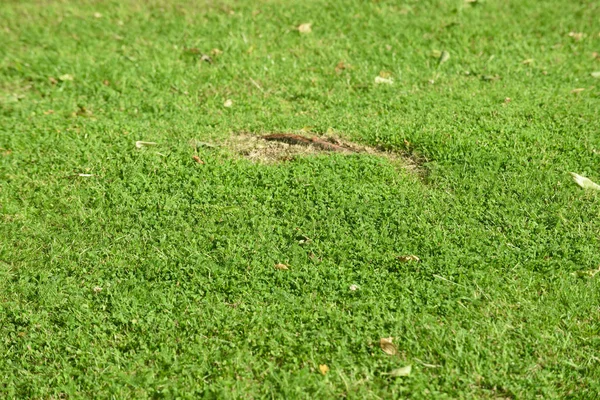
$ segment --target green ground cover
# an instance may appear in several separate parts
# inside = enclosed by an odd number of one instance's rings
[[[582,190],[571,181],[571,170],[600,182],[600,78],[600,4],[596,1],[299,1],[5,1],[0,4],[0,398],[198,398],[597,398],[600,388],[600,273],[600,201],[599,192]],[[329,154],[264,165],[246,160],[225,146],[191,148],[190,139],[219,144],[232,135],[303,131],[315,136],[330,132],[363,145],[380,146],[420,162],[416,171],[377,156]],[[392,337],[399,353],[390,357],[378,345],[383,337]],[[409,377],[392,377],[385,373],[411,364]],[[156,142],[156,146],[136,149],[137,140]],[[300,33],[296,27],[310,22],[312,32]],[[405,255],[417,255],[421,261],[401,262]],[[394,81],[375,84],[377,76]]]

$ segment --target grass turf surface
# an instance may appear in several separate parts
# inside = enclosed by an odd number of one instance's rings
[[[141,2],[8,1],[0,4],[0,332],[0,393],[3,398],[153,397],[420,398],[593,398],[600,392],[600,295],[598,278],[582,273],[600,267],[599,194],[580,190],[567,174],[570,170],[600,181],[600,81],[590,74],[600,69],[600,4],[593,1],[463,1]],[[238,132],[296,132],[302,128],[319,135],[331,128],[345,139],[407,153],[422,160],[420,176],[386,160],[364,155],[307,157],[275,165],[254,164],[223,148],[198,148],[204,166],[194,162],[190,139],[217,143]],[[391,358],[379,349],[379,338],[393,336],[400,354]],[[412,376],[392,379],[384,373],[412,364]],[[136,139],[158,142],[156,147],[135,149]],[[416,254],[422,262],[401,263],[396,256]],[[374,84],[378,74],[394,78],[394,85]],[[435,51],[448,51],[451,59],[439,65]],[[312,33],[300,34],[295,27],[312,22]],[[212,64],[199,59],[216,48]],[[321,363],[331,368],[325,377],[318,372]],[[286,272],[274,268],[276,262],[290,265]]]

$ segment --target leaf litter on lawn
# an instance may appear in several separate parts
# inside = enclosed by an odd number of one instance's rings
[[[414,261],[420,261],[419,257],[418,257],[415,255],[406,255],[402,256],[397,256],[396,258],[399,260],[404,263]]]
[[[600,185],[597,184],[588,178],[582,176],[572,172],[570,174],[572,175],[574,182],[582,188],[587,189],[600,190]]]
[[[311,33],[312,31],[312,24],[310,23],[302,23],[304,24],[300,24],[297,28],[299,32],[299,33],[304,34]]]
[[[384,353],[388,354],[389,355],[397,355],[398,353],[397,347],[393,344],[393,337],[390,337],[386,338],[381,338],[380,341],[380,347]]]
[[[412,365],[408,365],[400,368],[394,369],[388,373],[383,373],[383,375],[388,375],[392,377],[405,377],[410,375],[412,370]]]
[[[144,147],[154,146],[158,144],[156,142],[140,141],[136,141],[135,144],[136,148],[140,149]]]

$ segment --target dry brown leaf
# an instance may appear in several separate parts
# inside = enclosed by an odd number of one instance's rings
[[[572,272],[571,274],[578,277],[588,277],[592,278],[599,273],[600,273],[600,266],[595,270],[584,270]]]
[[[420,261],[419,257],[418,257],[415,255],[406,255],[402,256],[399,256],[396,258],[402,262]]]
[[[412,370],[411,364],[407,366],[399,368],[393,370],[388,373],[383,374],[388,375],[394,377],[400,377],[409,376]]]
[[[441,52],[438,62],[440,64],[442,64],[446,62],[450,59],[450,54],[449,52],[444,50],[444,51]]]
[[[583,189],[587,189],[600,190],[600,185],[597,184],[588,178],[585,177],[572,172],[571,173],[572,177],[576,184],[583,188]]]
[[[351,65],[347,64],[342,61],[341,61],[336,65],[335,70],[336,74],[340,74],[343,70],[351,68]]]
[[[353,284],[349,286],[349,290],[352,291],[357,291],[359,289],[358,285],[354,284]]]
[[[575,88],[577,89],[573,89],[571,92],[571,93],[575,93],[575,94],[583,92],[586,89],[584,88]]]
[[[223,52],[223,51],[217,48],[213,48],[211,51],[211,53],[213,56],[217,56],[222,54]]]
[[[398,351],[396,347],[392,342],[393,341],[393,337],[388,337],[390,338],[381,338],[380,341],[380,346],[384,353],[385,353],[392,356],[398,354]]]
[[[233,103],[234,102],[230,99],[227,99],[223,104],[224,107],[228,108],[232,107]]]
[[[310,23],[303,23],[297,27],[298,31],[302,34],[306,34],[312,32],[312,24]]]
[[[323,364],[319,365],[319,370],[322,375],[326,375],[327,373],[330,369],[326,364]]]
[[[48,80],[51,83],[49,84],[56,85],[58,83],[57,79],[53,77],[49,77]]]
[[[393,78],[385,78],[380,76],[376,76],[378,77],[375,77],[375,83],[378,84],[386,84],[391,85],[394,83]]]
[[[586,271],[589,276],[593,277],[600,272],[600,266],[598,269],[594,270]]]
[[[586,271],[586,272],[589,276],[593,277],[600,272],[600,266],[598,269],[594,270]]]
[[[194,159],[196,163],[201,164],[205,164],[203,160],[202,160],[196,155],[194,155],[193,158]]]
[[[74,79],[74,77],[70,74],[63,74],[58,78],[59,80],[64,82],[65,81],[73,81]]]
[[[89,117],[93,116],[93,112],[85,107],[86,106],[79,106],[77,111],[75,113],[76,115],[84,117]]]
[[[526,59],[522,61],[522,65],[523,64],[527,65],[533,63],[534,61],[534,59],[530,58],[531,59]]]
[[[569,32],[568,36],[572,37],[574,40],[579,41],[584,37],[584,33],[580,32]]]
[[[135,144],[136,148],[140,149],[144,147],[151,146],[153,146],[157,144],[156,142],[138,141],[136,141]]]
[[[283,270],[289,270],[289,267],[285,264],[281,263],[277,263],[274,267],[276,268],[274,269]]]

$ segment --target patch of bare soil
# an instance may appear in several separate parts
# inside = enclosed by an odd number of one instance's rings
[[[391,161],[397,161],[404,165],[407,169],[414,170],[418,169],[418,163],[414,158],[372,147],[366,146],[351,142],[332,136],[317,137],[286,133],[282,133],[263,135],[244,134],[232,135],[224,145],[236,153],[252,161],[269,164],[293,160],[297,157],[310,156],[335,153],[347,155],[356,154],[365,154],[385,158]]]

